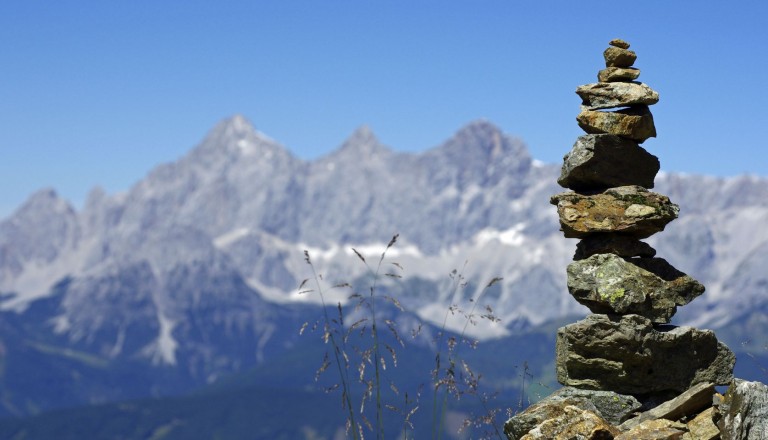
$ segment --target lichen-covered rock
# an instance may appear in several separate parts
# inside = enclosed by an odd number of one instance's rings
[[[632,66],[636,60],[637,56],[635,52],[625,48],[614,46],[609,46],[604,52],[604,56],[606,67],[620,67],[624,68]]]
[[[636,80],[640,75],[640,70],[636,68],[629,68],[607,67],[607,68],[600,70],[597,77],[599,82],[626,82]]]
[[[699,383],[710,382],[717,384],[726,384],[730,382],[736,357],[725,345],[719,342],[712,331],[665,325],[655,327],[650,320],[638,315],[613,316],[601,315],[590,315],[585,319],[559,329],[556,338],[556,368],[558,381],[564,385],[587,389],[608,390],[623,394],[646,395],[667,392],[682,392]]]
[[[656,250],[646,243],[633,238],[614,234],[594,234],[583,239],[577,244],[575,253],[573,258],[575,261],[582,260],[596,254],[614,254],[624,258],[641,257],[652,257],[656,255]]]
[[[645,84],[634,82],[599,82],[580,86],[576,89],[576,93],[582,98],[584,107],[590,110],[606,109],[636,105],[653,105],[659,101],[659,97],[658,93]]]
[[[586,132],[592,134],[608,133],[629,138],[641,143],[651,137],[656,137],[656,131],[652,115],[647,106],[637,106],[612,112],[606,111],[591,110],[582,106],[581,112],[577,116],[577,121],[580,127]]]
[[[513,416],[505,423],[504,432],[509,439],[518,440],[530,431],[545,421],[556,417],[562,413],[565,407],[570,406],[574,406],[586,411],[597,411],[596,407],[592,404],[583,400],[568,398],[559,399],[545,399],[529,407],[524,411]]]
[[[643,258],[625,259],[614,254],[597,254],[588,258],[571,263],[567,268],[567,284],[570,293],[577,301],[595,313],[620,314],[638,314],[656,323],[668,323],[676,311],[677,307],[687,304],[704,292],[704,286],[689,276],[677,270],[661,258]]]
[[[686,425],[678,422],[662,419],[656,419],[647,421],[640,424],[630,430],[615,437],[614,440],[681,440],[687,431]]]
[[[763,440],[768,439],[768,385],[758,382],[750,382],[739,379],[734,379],[719,406],[719,411],[722,417],[718,423],[721,432],[722,440]]]
[[[601,193],[588,195],[571,192],[562,193],[552,196],[550,202],[557,206],[562,231],[567,238],[585,238],[596,233],[606,233],[613,232],[640,239],[648,237],[664,229],[665,225],[676,218],[679,212],[678,206],[670,202],[668,197],[647,190],[636,185],[611,188]]]
[[[568,400],[573,405],[582,409],[595,411],[600,416],[611,424],[618,425],[634,415],[643,406],[634,396],[621,394],[610,391],[580,389],[567,386],[558,390],[541,401],[547,401]]]
[[[637,185],[651,189],[654,185],[654,179],[660,168],[660,164],[657,157],[649,153],[632,140],[609,134],[587,134],[579,137],[571,150],[565,157],[558,182],[561,186],[578,191],[603,189],[613,187],[632,185]]]
[[[518,440],[569,440],[573,439],[596,440],[611,440],[621,432],[592,411],[583,410],[575,406],[564,405],[554,416],[543,421],[537,425]],[[516,437],[508,437],[512,440]]]

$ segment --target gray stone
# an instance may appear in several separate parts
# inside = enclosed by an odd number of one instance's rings
[[[600,82],[583,85],[576,88],[576,92],[582,99],[582,105],[589,110],[609,109],[611,108],[626,107],[634,105],[653,105],[659,101],[659,97],[658,93],[645,84],[636,82]]]
[[[719,411],[722,417],[718,423],[723,440],[768,440],[768,385],[758,382],[750,382],[739,379],[735,379],[730,385],[719,407]]]
[[[579,137],[571,150],[565,157],[558,182],[561,186],[578,191],[591,190],[602,190],[606,188],[630,185],[637,185],[647,188],[653,188],[655,177],[661,167],[657,157],[649,153],[634,141],[619,136],[608,134],[588,134]]]
[[[590,315],[585,319],[558,329],[556,341],[556,369],[558,381],[564,385],[587,389],[608,390],[623,394],[648,395],[669,392],[682,392],[703,381],[726,385],[731,380],[735,356],[725,345],[719,342],[712,331],[665,325],[654,327],[651,321],[639,315],[613,316],[601,315]]]
[[[596,233],[616,233],[639,239],[646,238],[664,229],[665,225],[678,217],[679,207],[671,202],[668,197],[650,191],[640,186],[633,185],[611,188],[599,194],[581,194],[572,191],[551,196],[550,203],[556,206],[562,230],[566,238],[585,238]]]
[[[621,424],[620,429],[627,430],[649,420],[659,419],[678,420],[692,416],[698,413],[711,405],[713,396],[716,394],[715,385],[711,383],[703,382],[692,387],[674,398],[638,415],[637,417],[628,420]]]
[[[613,112],[590,110],[582,106],[582,110],[577,117],[577,121],[580,127],[586,132],[592,134],[608,133],[629,138],[641,143],[651,137],[656,137],[656,131],[652,115],[647,106],[638,106]]]
[[[620,394],[610,391],[580,389],[566,386],[558,390],[543,400],[547,401],[568,400],[573,405],[586,410],[594,411],[611,424],[617,425],[633,416],[641,408],[642,404],[633,396]]]
[[[575,261],[582,260],[596,254],[606,254],[611,253],[625,258],[638,257],[652,257],[656,255],[656,250],[646,243],[636,239],[615,234],[605,233],[592,235],[583,239],[577,244],[575,253],[573,258]]]
[[[635,68],[628,68],[608,67],[598,72],[598,82],[624,82],[636,80],[640,75],[640,70]]]
[[[677,270],[661,258],[643,258],[625,259],[614,254],[598,254],[572,263],[567,267],[567,284],[570,293],[577,301],[595,313],[622,314],[637,314],[649,319],[655,323],[668,323],[676,311],[677,307],[687,304],[704,292],[704,286],[689,276]]]
[[[624,68],[632,66],[636,60],[637,56],[635,52],[628,49],[614,46],[609,46],[604,52],[604,56],[606,67],[619,67]]]

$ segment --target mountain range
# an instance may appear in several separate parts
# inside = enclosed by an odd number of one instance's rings
[[[442,144],[419,154],[397,152],[381,144],[367,126],[357,129],[336,151],[313,161],[301,160],[238,115],[218,123],[199,145],[177,161],[156,167],[126,192],[112,195],[94,188],[82,209],[75,209],[52,189],[40,190],[0,224],[0,415],[33,415],[47,409],[141,397],[181,394],[253,368],[260,368],[303,345],[296,329],[318,318],[320,302],[349,304],[349,290],[332,288],[343,281],[362,291],[389,241],[397,233],[397,243],[386,251],[380,288],[400,300],[403,323],[421,322],[434,333],[442,328],[490,342],[536,333],[566,318],[588,313],[567,294],[565,274],[577,241],[563,238],[550,196],[565,190],[556,185],[559,167],[534,161],[525,144],[486,121],[471,122]],[[680,218],[648,241],[667,261],[705,284],[707,293],[678,312],[675,324],[712,328],[736,350],[759,352],[766,343],[768,307],[768,179],[751,176],[722,178],[661,172],[653,190],[669,196],[681,209]],[[479,306],[499,318],[466,326],[466,315],[447,313],[452,306],[467,311]],[[306,278],[314,287],[313,267],[327,284],[324,297],[298,288]],[[383,276],[392,269],[398,277]]]

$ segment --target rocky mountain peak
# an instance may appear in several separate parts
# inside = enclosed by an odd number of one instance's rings
[[[209,163],[214,163],[222,161],[228,162],[246,157],[269,160],[276,156],[284,157],[291,155],[286,149],[274,140],[257,130],[251,122],[241,115],[237,114],[219,122],[208,134],[200,145],[189,155],[196,161],[201,161]]]
[[[390,154],[392,151],[382,144],[380,142],[372,130],[368,125],[361,125],[347,138],[339,148],[329,156],[335,159],[346,157],[352,158],[354,160],[361,160],[371,159]]]
[[[27,200],[16,212],[11,219],[25,218],[24,217],[56,214],[54,215],[70,214],[74,214],[74,210],[68,202],[60,197],[56,191],[52,188],[44,188],[32,194]]]

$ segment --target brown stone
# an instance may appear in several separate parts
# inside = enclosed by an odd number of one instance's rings
[[[682,440],[687,432],[686,426],[678,422],[662,419],[645,421],[626,432],[615,437],[614,440]]]
[[[635,140],[640,143],[651,137],[656,137],[656,132],[653,117],[647,106],[638,106],[613,112],[590,110],[582,106],[582,110],[577,117],[577,121],[580,127],[586,132],[592,134],[607,133],[625,137]]]
[[[704,286],[689,276],[677,270],[661,258],[647,258],[625,259],[613,254],[596,254],[586,259],[573,262],[567,268],[567,284],[570,293],[579,303],[588,307],[594,313],[623,314],[635,314],[640,315],[656,323],[668,323],[676,312],[678,306],[686,305],[705,291]]]
[[[571,150],[564,158],[558,183],[562,186],[576,191],[601,190],[612,187],[636,185],[651,189],[654,185],[654,179],[660,168],[660,164],[657,157],[649,153],[634,141],[626,138],[610,134],[588,134],[579,137]]]
[[[628,49],[630,47],[629,43],[621,39],[614,39],[609,42],[609,45],[617,47],[624,49]]]
[[[636,80],[640,74],[640,70],[635,68],[627,68],[609,67],[598,72],[598,82],[624,82]]]
[[[620,67],[622,68],[631,67],[634,63],[637,57],[634,51],[616,46],[611,46],[604,51],[604,56],[606,67]]]
[[[520,440],[568,440],[577,438],[587,440],[611,440],[621,432],[592,411],[586,411],[574,406],[565,406],[559,414],[542,422],[520,438]]]
[[[575,261],[582,260],[596,254],[613,254],[625,258],[640,257],[649,258],[655,256],[656,252],[651,246],[646,243],[633,238],[607,233],[592,235],[583,239],[577,244],[575,253],[573,258]]]
[[[698,415],[692,420],[687,423],[687,428],[689,432],[683,436],[683,440],[715,440],[720,438],[720,431],[714,422],[715,412],[716,412],[714,407],[710,407]]]
[[[607,109],[611,108],[626,107],[636,105],[653,105],[659,101],[659,96],[657,92],[645,84],[636,82],[599,82],[578,86],[575,93],[582,98],[584,108],[591,110]]]
[[[679,210],[678,206],[670,202],[666,196],[649,191],[642,187],[634,185],[611,188],[601,193],[588,195],[571,192],[562,193],[552,196],[550,202],[556,205],[562,230],[566,238],[584,238],[597,233],[617,233],[638,239],[646,238],[664,229],[665,225],[677,218]]]
[[[723,344],[719,342],[712,331],[666,325],[653,325],[651,321],[638,315],[613,316],[597,314],[559,329],[556,338],[556,371],[558,381],[564,385],[580,388],[612,391],[622,394],[645,396],[682,392],[701,382],[720,384],[729,383],[733,376],[734,354]]]

